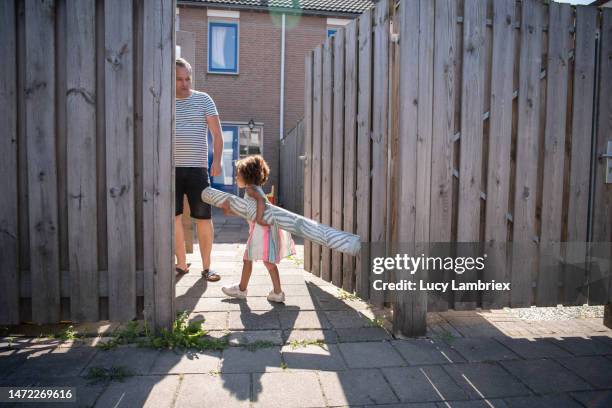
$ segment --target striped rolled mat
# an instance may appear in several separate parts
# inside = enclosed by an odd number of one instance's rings
[[[264,221],[269,224],[275,224],[282,229],[318,244],[352,255],[356,255],[360,252],[361,242],[360,236],[345,232],[317,222],[266,202],[266,208],[263,215]],[[213,206],[219,207],[228,199],[231,211],[248,220],[254,221],[256,217],[256,201],[242,198],[235,195],[218,190],[211,187],[208,187],[202,191],[201,200]]]

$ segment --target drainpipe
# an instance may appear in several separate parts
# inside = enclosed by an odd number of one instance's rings
[[[282,16],[281,29],[281,56],[280,89],[280,115],[279,132],[280,136],[279,139],[282,139],[284,136],[284,93],[285,71],[285,18],[286,16],[283,12]]]

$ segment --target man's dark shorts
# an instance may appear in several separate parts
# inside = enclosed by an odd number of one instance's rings
[[[201,200],[201,194],[204,189],[210,185],[208,169],[199,167],[176,167],[175,176],[175,215],[181,215],[183,212],[183,196],[187,195],[191,217],[197,219],[211,219],[211,206]]]

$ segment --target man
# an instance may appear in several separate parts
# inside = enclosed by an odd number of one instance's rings
[[[189,266],[186,262],[186,250],[181,216],[183,212],[183,197],[187,195],[191,216],[196,222],[197,233],[203,265],[202,276],[209,281],[218,281],[221,277],[210,268],[214,230],[211,215],[211,206],[201,200],[201,192],[210,185],[208,170],[208,145],[207,136],[209,128],[213,141],[213,158],[210,175],[216,176],[221,174],[221,162],[223,141],[219,115],[213,100],[207,93],[191,90],[191,80],[192,70],[190,64],[180,57],[176,62],[176,128],[175,151],[176,183],[175,194],[176,205],[175,218],[175,242],[177,262],[176,271],[182,274],[187,273]]]

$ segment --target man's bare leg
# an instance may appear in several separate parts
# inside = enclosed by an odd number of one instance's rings
[[[187,268],[186,257],[186,250],[185,245],[184,232],[182,222],[182,215],[177,215],[179,216],[175,216],[175,252],[177,260],[176,268],[177,267],[184,270]]]
[[[214,231],[212,219],[207,219],[203,220],[197,219],[196,221],[199,246],[203,265],[203,270],[206,270],[210,268],[211,260],[211,255],[214,233]]]

